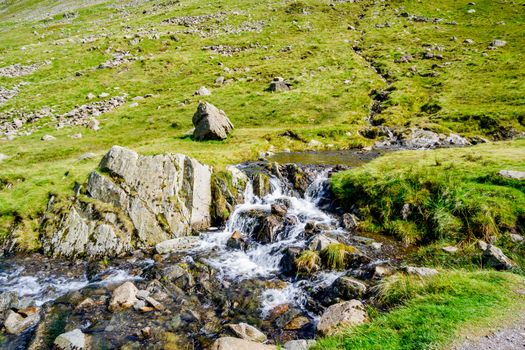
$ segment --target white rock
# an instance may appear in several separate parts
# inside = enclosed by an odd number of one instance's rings
[[[100,96],[97,97],[101,98],[105,98],[109,96],[109,93],[104,92],[98,95]]]
[[[205,87],[203,86],[199,88],[194,94],[200,96],[209,96],[211,95],[211,91]]]
[[[42,136],[41,140],[44,141],[49,141],[56,140],[56,138],[54,136],[50,135],[45,135],[43,136]]]
[[[241,323],[237,324],[228,324],[229,329],[233,331],[234,334],[240,338],[251,341],[262,343],[266,341],[267,339],[266,335],[256,328],[246,323]]]
[[[60,335],[54,340],[54,345],[57,350],[81,350],[88,349],[88,338],[79,328],[74,330]]]
[[[81,160],[91,159],[97,156],[93,153],[89,152],[86,153],[85,153],[80,156],[79,156],[78,160],[83,161]]]

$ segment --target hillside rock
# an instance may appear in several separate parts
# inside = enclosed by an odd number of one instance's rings
[[[195,128],[193,135],[194,139],[199,141],[208,140],[224,140],[233,129],[233,125],[224,112],[225,111],[220,110],[213,105],[207,102],[199,103],[197,110],[192,119],[193,124]]]
[[[83,350],[88,349],[88,339],[86,335],[79,329],[75,329],[75,330],[62,334],[57,337],[54,342],[54,347],[58,350]]]
[[[520,180],[524,180],[525,178],[525,172],[523,171],[503,170],[502,170],[497,174],[499,175],[506,178]]]
[[[487,263],[492,267],[498,269],[512,269],[515,265],[502,251],[501,249],[493,245],[489,244],[483,254],[483,256]]]
[[[115,145],[103,158],[99,166],[101,172],[95,171],[90,174],[87,182],[85,199],[80,198],[69,207],[51,215],[45,229],[48,235],[44,242],[44,251],[50,255],[67,257],[87,255],[91,258],[105,256],[117,256],[137,248],[148,247],[170,239],[189,235],[192,231],[206,229],[210,224],[211,188],[211,169],[188,157],[180,154],[168,154],[153,156],[141,156],[131,150]]]
[[[269,89],[267,90],[276,92],[283,91],[288,91],[292,89],[292,85],[281,77],[276,77],[270,84]]]
[[[327,336],[336,333],[340,327],[346,327],[358,325],[367,321],[368,317],[363,305],[359,300],[351,300],[341,303],[335,304],[327,308],[323,314],[317,326],[317,330],[320,335]]]

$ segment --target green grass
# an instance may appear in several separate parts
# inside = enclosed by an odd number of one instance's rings
[[[258,152],[271,149],[304,150],[313,139],[323,142],[320,149],[349,148],[369,145],[374,141],[361,137],[372,102],[370,91],[389,87],[392,91],[381,112],[385,125],[427,127],[440,132],[456,132],[497,138],[511,129],[523,130],[524,103],[523,70],[524,26],[523,15],[510,3],[497,3],[487,0],[476,2],[476,15],[466,15],[466,5],[450,0],[442,1],[438,9],[431,3],[396,0],[380,2],[370,0],[332,5],[324,0],[285,1],[267,0],[261,2],[224,0],[211,2],[202,0],[136,4],[130,0],[90,5],[74,0],[65,3],[76,4],[78,17],[67,21],[51,0],[4,1],[0,6],[0,67],[18,63],[24,64],[50,62],[31,75],[17,78],[0,77],[0,86],[9,88],[23,81],[31,83],[22,87],[19,94],[0,108],[0,113],[13,109],[30,111],[48,107],[61,114],[87,102],[86,94],[108,92],[113,96],[127,94],[129,103],[99,117],[102,129],[97,132],[77,127],[56,130],[49,118],[35,122],[41,129],[11,141],[0,140],[0,150],[11,157],[0,164],[0,237],[4,237],[20,223],[39,221],[50,193],[65,199],[71,195],[74,182],[82,183],[99,160],[76,161],[82,153],[93,152],[100,156],[114,144],[130,147],[142,153],[180,152],[217,167],[256,158]],[[192,93],[203,85],[213,90],[209,100],[227,113],[236,128],[230,139],[223,142],[195,142],[184,135],[191,127],[191,117],[200,98]],[[204,21],[199,26],[209,37],[183,32],[189,28],[162,22],[170,17],[209,14],[225,12],[223,22]],[[93,69],[117,51],[128,51],[139,59],[112,69]],[[398,15],[400,6],[410,13],[458,21],[458,26],[414,22]],[[418,56],[428,43],[445,47],[444,61],[424,60]],[[265,91],[274,76],[281,76],[293,83],[294,89],[286,94]],[[261,32],[224,33],[224,28],[238,28],[243,22],[265,21]],[[202,49],[210,44],[249,48],[229,57]],[[128,35],[149,31],[159,33],[160,40],[144,35],[138,45],[131,45]],[[509,45],[494,51],[485,50],[493,38],[505,39]],[[393,62],[402,53],[411,53],[416,59],[407,65]],[[442,108],[432,115],[422,111],[422,105],[437,103]],[[153,94],[152,98],[139,101],[137,107],[130,107],[131,97]],[[439,76],[429,77],[408,71],[412,65],[420,72],[438,71]],[[388,84],[372,69],[371,65],[389,74]],[[233,81],[216,87],[214,81],[219,75]],[[50,143],[39,141],[44,134],[51,134],[58,139]],[[280,135],[290,129],[300,136],[299,140]],[[28,240],[35,239],[38,233],[24,228]],[[477,42],[469,47],[461,43],[467,37]],[[71,139],[70,134],[83,133],[83,139]],[[355,40],[360,50],[358,55],[352,48]],[[432,65],[451,61],[441,69]],[[453,34],[459,38],[455,43],[448,40]],[[80,41],[91,36],[97,40],[91,42]],[[389,21],[390,27],[375,27]],[[359,30],[348,30],[349,25],[356,25]],[[52,11],[50,19],[40,15]]]
[[[445,348],[468,327],[482,329],[494,327],[503,316],[508,319],[519,315],[523,310],[524,295],[519,293],[523,288],[525,282],[523,278],[509,273],[500,273],[492,271],[475,272],[453,271],[443,271],[436,276],[428,279],[398,275],[391,276],[381,287],[384,302],[390,305],[401,305],[386,313],[373,313],[371,322],[345,331],[345,332],[336,336],[320,339],[313,349],[392,350],[402,349],[413,350]]]
[[[525,190],[522,181],[503,178],[496,174],[502,169],[525,170],[525,139],[517,141],[483,145],[460,149],[445,149],[430,151],[408,151],[388,154],[360,168],[337,174],[332,179],[332,188],[343,203],[357,204],[362,221],[361,231],[379,232],[391,235],[408,244],[428,244],[439,242],[460,243],[477,239],[488,239],[493,236],[500,237],[509,232],[523,232],[525,216]]]

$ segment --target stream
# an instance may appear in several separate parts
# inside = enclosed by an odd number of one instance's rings
[[[18,336],[0,337],[0,346],[7,349],[50,348],[53,340],[63,330],[77,327],[91,336],[93,348],[120,348],[124,345],[134,348],[159,348],[168,338],[182,348],[206,349],[215,338],[224,334],[225,324],[245,322],[255,326],[267,335],[270,343],[283,343],[289,340],[314,338],[316,324],[323,309],[342,298],[334,293],[333,283],[343,276],[351,276],[371,287],[374,283],[373,272],[375,266],[394,263],[394,248],[365,237],[361,237],[345,228],[339,212],[333,206],[328,183],[333,166],[323,164],[313,168],[315,176],[302,195],[288,183],[275,176],[270,176],[270,192],[260,197],[255,195],[251,180],[246,187],[243,204],[237,205],[223,228],[201,233],[196,247],[161,257],[139,250],[130,257],[106,262],[56,261],[37,254],[27,257],[13,257],[0,259],[0,298],[14,292],[18,299],[18,308],[33,306],[41,307],[41,322]],[[302,251],[308,248],[321,235],[331,242],[340,242],[354,246],[361,252],[360,258],[345,270],[337,271],[321,270],[306,274],[297,274],[293,267],[293,259]],[[165,306],[166,312],[140,313],[132,309],[119,313],[112,313],[107,310],[107,303],[113,290],[126,281],[132,281],[140,289],[146,289]],[[261,237],[260,233],[267,217],[279,219],[272,237]],[[145,326],[156,330],[150,337],[143,337],[140,332]],[[78,304],[88,299],[93,301],[93,307],[79,309]],[[251,164],[238,165],[239,170],[249,173]],[[276,207],[285,208],[285,213],[279,217],[274,212]],[[240,234],[240,241],[231,241],[234,234]],[[365,301],[369,295],[365,293],[359,297]]]

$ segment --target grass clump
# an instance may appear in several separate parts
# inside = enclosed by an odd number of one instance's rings
[[[299,257],[296,258],[295,262],[298,272],[308,273],[308,274],[319,270],[321,261],[318,252],[310,250],[306,250],[301,253]]]
[[[366,227],[395,237],[407,244],[421,243],[426,244],[440,241],[459,242],[500,237],[506,233],[515,232],[524,233],[525,207],[525,192],[521,181],[505,178],[498,175],[499,170],[525,170],[523,161],[525,140],[457,149],[444,149],[429,151],[407,151],[388,154],[360,168],[337,174],[332,179],[332,188],[342,203],[356,204],[359,208],[361,219],[366,223]]]
[[[373,318],[371,323],[349,329],[341,335],[322,339],[312,349],[391,350],[412,350],[440,348],[450,344],[465,326],[480,328],[493,327],[497,318],[517,316],[523,311],[523,304],[525,297],[517,292],[525,285],[524,278],[513,274],[491,271],[471,272],[461,271],[445,271],[430,278],[402,275],[392,275],[379,288],[380,301],[390,306],[400,305],[387,313],[379,314]]]
[[[357,249],[351,246],[341,243],[334,243],[329,245],[321,251],[320,255],[322,260],[323,265],[327,268],[331,270],[341,270],[346,267],[347,259],[350,255],[357,252]]]

